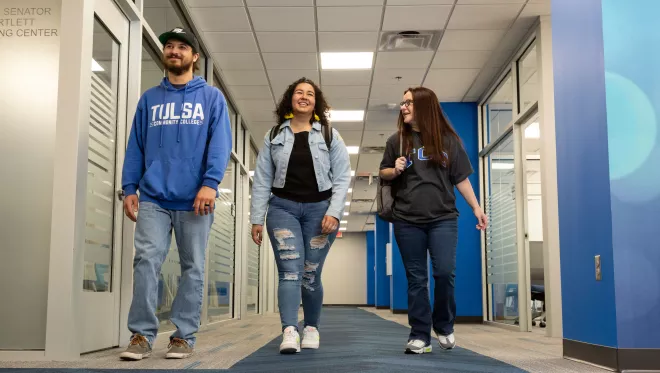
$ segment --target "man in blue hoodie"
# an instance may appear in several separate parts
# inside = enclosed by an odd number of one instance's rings
[[[204,283],[205,255],[218,187],[224,175],[231,152],[231,129],[226,101],[219,89],[209,86],[200,76],[194,77],[193,72],[199,58],[199,45],[194,35],[184,28],[176,28],[159,36],[163,46],[163,61],[168,74],[159,85],[145,92],[139,101],[133,122],[123,167],[124,210],[127,217],[136,222],[133,299],[128,316],[128,328],[133,333],[129,346],[119,357],[126,360],[140,360],[150,355],[160,322],[155,314],[158,300],[158,284],[161,267],[168,253],[174,231],[181,267],[181,277],[169,318],[177,329],[171,336],[167,358],[185,358],[192,355],[200,319]]]

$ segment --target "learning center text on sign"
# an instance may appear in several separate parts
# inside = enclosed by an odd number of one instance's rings
[[[41,37],[58,36],[58,30],[53,28],[47,28],[39,27],[40,20],[52,16],[52,9],[47,7],[34,7],[18,8],[11,7],[9,8],[4,8],[0,17],[0,38],[19,37]]]

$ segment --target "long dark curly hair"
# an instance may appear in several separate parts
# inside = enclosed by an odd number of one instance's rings
[[[330,107],[326,101],[321,90],[312,80],[302,77],[291,84],[282,96],[275,112],[278,124],[282,124],[286,121],[285,116],[293,112],[292,98],[297,86],[302,83],[306,83],[312,86],[315,92],[315,104],[314,113],[320,118],[319,122],[324,126],[328,125],[329,121],[327,117]],[[310,123],[314,123],[314,117],[312,116]]]

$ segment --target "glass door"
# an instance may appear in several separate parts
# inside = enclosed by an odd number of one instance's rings
[[[486,191],[485,208],[490,222],[486,232],[486,267],[488,303],[488,321],[510,324],[516,324],[518,319],[518,255],[517,232],[516,179],[514,156],[513,136],[510,134],[505,138],[486,157]]]
[[[112,0],[96,0],[95,5],[92,57],[90,62],[91,82],[89,89],[89,101],[83,104],[89,105],[89,126],[86,199],[84,263],[82,288],[83,326],[82,352],[94,351],[119,345],[119,294],[122,233],[122,203],[117,192],[120,188],[120,170],[123,159],[123,148],[117,144],[125,144],[126,128],[126,106],[129,21]]]
[[[247,259],[248,272],[247,291],[247,309],[248,313],[258,313],[259,308],[260,278],[260,265],[261,261],[260,252],[260,246],[256,245],[252,239],[251,234],[252,225],[250,224],[249,213],[246,225],[247,230],[245,238],[247,243],[248,254]],[[252,183],[250,180],[248,192],[248,198],[251,198]]]

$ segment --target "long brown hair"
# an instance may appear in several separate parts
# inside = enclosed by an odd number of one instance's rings
[[[425,149],[424,153],[430,156],[433,163],[439,166],[448,166],[450,162],[449,157],[449,150],[445,148],[445,137],[453,137],[460,142],[459,137],[447,119],[442,110],[438,99],[435,93],[430,89],[423,87],[408,88],[404,93],[411,92],[413,97],[413,108],[414,120],[420,131],[422,143]],[[398,119],[398,128],[402,135],[406,156],[413,147],[412,134],[412,125],[404,123],[404,117],[400,111]]]

